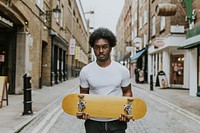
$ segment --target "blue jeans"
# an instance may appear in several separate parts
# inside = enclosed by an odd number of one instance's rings
[[[127,123],[125,122],[121,122],[117,120],[108,122],[102,122],[90,120],[86,120],[85,123],[85,125],[86,133],[125,133],[125,131],[127,128]]]

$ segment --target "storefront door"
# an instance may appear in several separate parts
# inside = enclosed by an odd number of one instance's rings
[[[0,76],[6,76],[8,77],[8,81],[9,85],[8,90],[9,93],[14,93],[15,91],[15,66],[16,62],[15,47],[15,37],[14,32],[5,32],[7,31],[1,32],[0,30]]]
[[[178,54],[180,55],[171,55],[171,59],[170,68],[171,68],[170,73],[170,83],[173,84],[183,85],[184,69],[184,55],[182,54]]]

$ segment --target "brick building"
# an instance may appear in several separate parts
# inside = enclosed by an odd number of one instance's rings
[[[189,91],[190,95],[194,96],[199,95],[200,78],[199,71],[199,41],[198,37],[199,33],[199,22],[200,24],[199,15],[199,11],[198,7],[200,6],[197,0],[192,1],[188,0],[184,0],[180,1],[174,0],[169,1],[167,0],[159,1],[161,0],[126,0],[124,5],[129,5],[132,7],[123,8],[122,15],[126,23],[127,10],[131,9],[131,15],[129,15],[132,19],[131,23],[131,37],[129,45],[133,47],[130,58],[130,66],[131,77],[135,78],[136,82],[149,82],[150,78],[150,75],[152,75],[156,86],[160,86],[161,81],[158,75],[160,72],[164,72],[165,76],[164,79],[167,84],[166,88],[167,87],[189,88],[190,92]],[[124,31],[129,33],[124,33],[124,41],[126,42],[126,37],[130,32],[130,31],[126,30],[127,27],[125,23]],[[144,78],[137,77],[135,74],[138,71],[142,72],[139,75]],[[127,55],[125,53],[122,57]],[[192,67],[192,71],[190,70]]]
[[[198,0],[188,1],[190,0],[183,0],[182,2],[184,3],[186,8],[187,20],[189,27],[186,32],[186,39],[180,48],[182,51],[183,49],[186,51],[184,57],[185,55],[185,66],[187,70],[187,87],[191,89],[189,91],[191,96],[200,96],[200,14],[199,10],[200,4]]]
[[[77,75],[79,69],[87,63],[88,45],[87,46],[88,34],[88,29],[81,6],[81,3],[71,0],[57,0],[53,1],[47,0],[32,0],[28,1],[22,0],[0,0],[0,71],[0,76],[8,76],[9,89],[9,93],[20,94],[23,92],[23,76],[27,73],[31,75],[32,88],[42,88],[42,85],[54,85],[66,80]],[[76,45],[71,46],[70,41],[71,39],[75,39]],[[74,52],[70,51],[69,48],[74,49]],[[79,51],[75,51],[76,47],[78,47]],[[75,53],[77,56],[75,59]]]

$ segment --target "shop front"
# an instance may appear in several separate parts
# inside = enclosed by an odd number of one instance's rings
[[[66,52],[67,42],[63,39],[60,37],[56,35],[52,35],[52,57],[51,62],[52,60],[51,69],[51,85],[57,84],[61,82],[66,80],[67,78],[66,61]]]
[[[178,48],[182,50],[183,49],[187,50],[188,55],[187,53],[188,61],[187,63],[188,67],[188,74],[189,72],[188,78],[188,82],[190,90],[190,95],[192,96],[196,96],[200,97],[200,26],[196,26],[196,27],[192,29],[187,31],[187,38],[182,46]]]
[[[147,51],[148,51],[147,47],[145,48],[144,48],[141,50],[137,51],[135,55],[130,58],[130,65],[131,77],[136,80],[134,81],[137,83],[141,83],[148,82],[148,76],[147,78],[148,74],[147,69],[148,65],[146,64],[148,64]]]
[[[172,35],[165,38],[158,38],[149,48],[149,58],[148,56],[149,62],[149,70],[148,68],[149,74],[149,78],[151,74],[152,76],[153,74],[154,84],[156,81],[156,76],[157,78],[159,72],[162,71],[166,74],[167,83],[169,87],[174,88],[188,88],[187,80],[188,74],[189,73],[185,73],[187,70],[187,64],[185,69],[185,67],[186,61],[185,63],[185,58],[187,55],[188,54],[184,51],[186,50],[178,50],[177,48],[184,42],[185,38],[185,36],[183,35],[178,35],[174,36]]]
[[[16,35],[17,31],[16,30],[17,28],[13,21],[8,17],[10,16],[5,15],[1,9],[3,8],[0,8],[0,76],[7,76],[9,85],[8,89],[8,93],[15,93],[15,81],[16,63]]]
[[[173,85],[183,85],[184,73],[184,55],[182,54],[174,54],[176,55],[171,54],[170,59],[170,83]]]

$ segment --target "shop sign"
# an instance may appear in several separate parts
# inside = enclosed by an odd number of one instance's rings
[[[69,51],[69,55],[75,55],[75,49],[76,43],[75,39],[70,39]]]
[[[77,46],[76,46],[75,50],[76,48],[75,53],[75,59],[79,60],[80,55],[79,57],[80,53],[80,48],[81,47]]]
[[[172,25],[170,30],[172,34],[173,33],[184,33],[185,31],[184,26],[180,26],[176,25],[178,26]]]
[[[133,46],[126,46],[126,52],[133,52]]]
[[[154,86],[160,86],[161,88],[165,88],[169,87],[166,75],[164,71],[159,71],[157,75],[156,81],[156,85]]]
[[[154,45],[156,49],[157,48],[161,47],[165,45],[164,39],[158,39],[154,41]]]
[[[6,23],[5,24],[10,26],[13,27],[13,23],[10,21],[6,19],[1,16],[0,17],[0,22]]]

